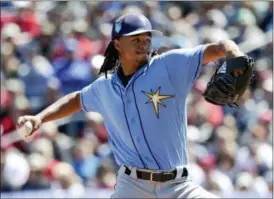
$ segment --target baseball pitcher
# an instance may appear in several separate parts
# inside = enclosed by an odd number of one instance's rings
[[[151,24],[145,16],[138,14],[127,14],[118,18],[113,24],[112,39],[105,52],[105,59],[100,72],[104,73],[96,81],[79,91],[74,92],[63,97],[40,113],[34,116],[21,116],[17,122],[19,127],[30,121],[34,127],[31,134],[40,127],[42,123],[62,118],[73,114],[82,109],[87,112],[92,111],[98,112],[104,117],[104,121],[109,134],[109,144],[120,167],[117,177],[117,183],[112,198],[215,198],[218,197],[208,192],[191,180],[189,172],[188,163],[187,114],[186,98],[199,74],[203,65],[216,59],[227,58],[222,67],[218,68],[208,85],[204,94],[205,99],[213,104],[236,106],[237,99],[241,96],[248,86],[252,72],[253,60],[242,53],[234,42],[229,40],[201,45],[194,48],[170,50],[160,55],[151,49],[151,39],[153,35],[161,35],[162,33],[156,30],[152,30]]]

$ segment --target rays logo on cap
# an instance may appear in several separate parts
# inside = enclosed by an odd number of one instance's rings
[[[115,29],[116,33],[119,33],[122,27],[121,23],[123,22],[121,21],[117,22],[115,25]]]

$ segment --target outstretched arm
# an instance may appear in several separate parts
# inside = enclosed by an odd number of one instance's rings
[[[237,45],[234,41],[230,40],[223,40],[216,43],[212,43],[206,44],[206,46],[203,58],[203,64],[206,64],[214,60],[220,59],[223,58],[231,58],[235,57],[244,56],[244,53],[242,53]]]
[[[19,128],[23,125],[28,121],[30,121],[34,127],[32,132],[31,134],[41,126],[41,124],[46,122],[55,120],[60,119],[73,114],[74,113],[80,110],[81,110],[80,93],[79,91],[76,91],[61,98],[40,113],[35,116],[26,115],[26,116],[19,117],[17,121],[17,124]]]
[[[60,119],[67,116],[71,115],[76,112],[77,112],[81,109],[80,96],[80,92],[78,91],[76,91],[61,98],[50,106],[37,115],[41,120],[42,122],[43,123],[54,120]]]

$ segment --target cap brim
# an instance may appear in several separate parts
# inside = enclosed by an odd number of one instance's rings
[[[136,30],[138,31],[133,31],[133,32],[126,34],[121,35],[124,36],[131,36],[140,34],[149,32],[152,33],[152,36],[162,36],[163,34],[163,33],[157,30]]]

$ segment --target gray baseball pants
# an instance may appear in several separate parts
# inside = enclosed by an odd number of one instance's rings
[[[200,185],[196,184],[192,181],[190,177],[179,177],[182,173],[182,168],[177,168],[177,175],[175,179],[170,181],[164,182],[155,182],[146,180],[138,179],[136,176],[136,168],[130,168],[132,172],[130,175],[125,174],[125,167],[121,166],[118,172],[117,178],[117,182],[115,187],[115,191],[111,198],[220,198],[204,190]]]

